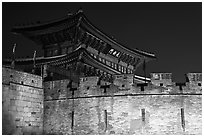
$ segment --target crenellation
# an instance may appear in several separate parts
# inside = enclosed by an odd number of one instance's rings
[[[33,87],[31,86],[38,88],[36,87],[41,88],[42,88],[42,82],[39,81],[42,81],[42,78],[36,75],[31,74],[23,72],[10,69],[3,68],[2,71],[3,73],[1,74],[4,74],[3,77],[4,80],[2,82],[6,84],[7,82],[7,84],[12,83],[14,83],[22,85],[30,86]]]
[[[10,130],[5,126],[6,131],[15,134],[43,134],[55,134],[84,135],[88,134],[92,135],[103,134],[117,134],[115,135],[128,134],[150,135],[159,134],[202,134],[202,106],[202,87],[197,85],[192,82],[180,83],[176,83],[171,80],[164,77],[158,81],[146,83],[134,83],[132,74],[124,74],[122,75],[115,75],[113,83],[102,81],[98,84],[99,77],[95,76],[89,77],[81,77],[79,84],[68,79],[43,82],[43,88],[23,85],[18,83],[3,84],[3,116],[7,122],[9,118]],[[158,85],[162,80],[165,84],[163,85]]]
[[[172,82],[172,73],[152,73],[150,74],[151,78],[151,82],[153,85],[160,86],[165,86],[165,87],[169,85],[170,85],[174,84]]]
[[[131,89],[131,88],[133,84],[133,79],[134,75],[132,74],[124,74],[120,75],[115,75],[113,84],[117,86],[118,86],[118,88],[122,90],[126,90]]]
[[[198,82],[202,82],[202,73],[187,73],[187,77],[190,83]]]

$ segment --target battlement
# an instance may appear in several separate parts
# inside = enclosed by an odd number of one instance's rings
[[[159,73],[157,76],[157,73],[152,73],[152,79],[151,83],[134,83],[134,76],[133,74],[129,74],[115,75],[114,78],[113,83],[103,82],[105,81],[100,80],[100,78],[96,76],[86,77],[81,77],[79,83],[75,83],[70,81],[71,80],[61,80],[44,82],[45,101],[46,100],[50,100],[64,98],[70,98],[93,97],[113,96],[134,95],[146,95],[157,94],[161,95],[184,94],[202,94],[202,87],[197,85],[193,85],[189,83],[184,83],[183,85],[178,83],[172,82],[171,77],[172,73]]]
[[[159,86],[163,86],[172,85],[173,84],[172,81],[172,73],[150,73],[151,79],[151,83],[154,85]]]
[[[120,75],[116,75],[114,76],[114,80],[113,84],[119,87],[119,89],[126,89],[126,90],[131,88],[131,87],[133,84],[134,75],[132,74],[124,74]]]
[[[187,82],[193,83],[197,83],[195,82],[200,83],[202,82],[202,73],[189,73],[185,74],[187,75]]]
[[[42,88],[42,77],[32,74],[21,71],[13,70],[15,69],[5,68],[3,66],[2,71],[2,83],[7,84],[12,83],[16,83],[24,85],[31,86],[35,87]]]
[[[98,76],[86,77],[81,77],[79,83],[77,83],[69,79],[42,82],[42,78],[31,74],[18,71],[11,69],[3,68],[3,117],[6,121],[3,121],[4,129],[13,134],[42,134],[42,130],[46,134],[144,134],[149,133],[158,134],[162,134],[166,133],[171,134],[201,134],[201,117],[202,87],[197,84],[202,82],[201,73],[190,73],[186,76],[190,78],[189,82],[183,83],[174,83],[171,78],[173,74],[169,73],[151,73],[151,83],[134,83],[134,75],[130,74],[115,75],[113,78],[113,83],[102,81]],[[185,119],[179,120],[183,115],[185,115]],[[11,126],[5,127],[7,121]],[[13,131],[9,131],[8,127],[12,127]],[[168,127],[174,127],[176,124],[176,128],[169,129]],[[186,111],[182,115],[181,111]],[[184,122],[186,126],[181,126]],[[160,121],[159,125],[156,121]]]
[[[115,75],[113,83],[105,84],[100,82],[99,77],[82,77],[78,87],[72,90],[68,85],[70,80],[52,81],[46,82],[45,87],[45,96],[47,96],[45,102],[45,113],[46,119],[44,119],[44,131],[48,134],[58,134],[56,133],[70,134],[144,134],[151,133],[156,134],[201,134],[201,104],[202,90],[192,90],[188,83],[175,83],[171,85],[162,86],[149,83],[133,83],[133,75],[127,74],[123,75]],[[50,85],[54,86],[51,90],[46,87],[46,85]],[[180,121],[181,117],[185,117],[186,118]],[[181,114],[181,111],[185,111],[185,114]],[[60,121],[59,126],[55,125]],[[168,127],[174,127],[178,127],[169,129]],[[182,126],[185,122],[186,126]]]

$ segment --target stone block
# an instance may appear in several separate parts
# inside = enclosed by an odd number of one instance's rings
[[[35,91],[39,91],[39,87],[42,87],[42,79],[37,76],[30,74],[9,69],[4,69],[3,73],[4,71],[8,74],[4,74],[4,78],[7,78],[7,80],[3,80],[11,83],[6,85],[5,84],[7,83],[1,83],[3,84],[5,88],[3,88],[2,92],[3,96],[5,99],[2,106],[3,106],[3,114],[4,123],[9,123],[9,126],[6,126],[6,124],[3,125],[5,125],[3,129],[7,132],[4,134],[30,134],[35,132],[42,133],[43,130],[34,131],[34,129],[29,128],[29,132],[24,129],[28,129],[27,125],[30,120],[32,107],[32,101],[40,102],[35,107],[38,109],[42,109],[39,111],[43,112],[43,102],[42,97],[41,97]],[[38,79],[39,85],[33,85],[30,81],[31,78],[35,78]],[[37,94],[40,99],[36,98],[38,99],[31,98],[31,93],[36,94]],[[39,120],[41,121],[38,120],[39,123],[43,123],[43,119]],[[44,116],[41,112],[40,117]],[[44,89],[40,89],[41,92]],[[13,130],[9,130],[12,129],[14,126]],[[36,120],[34,116],[34,120]],[[12,75],[12,77],[9,76]],[[43,96],[43,94],[40,95]],[[36,86],[37,88],[34,87]]]

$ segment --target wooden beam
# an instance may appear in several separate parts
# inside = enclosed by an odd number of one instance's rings
[[[90,47],[92,47],[93,48],[96,42],[96,40],[93,36],[92,39],[92,41],[90,45]]]
[[[106,43],[105,42],[105,47],[103,51],[104,54],[108,54],[108,53],[112,47],[110,46],[112,45],[110,45]]]
[[[135,60],[134,56],[130,62],[131,65],[133,65],[135,61]]]
[[[55,36],[58,42],[62,42],[62,40],[60,36],[60,32],[59,31],[55,33]]]
[[[118,59],[121,60],[124,58],[124,53],[121,52],[120,57],[119,55]]]
[[[71,38],[67,30],[63,30],[63,33],[62,31],[64,41],[67,40],[71,40]]]
[[[93,48],[96,49],[98,42],[98,41],[95,37],[95,41],[93,45]]]
[[[60,38],[63,40],[61,41],[65,41],[66,40],[64,35],[63,30],[59,32],[60,36]]]
[[[59,41],[56,36],[56,33],[53,33],[52,37],[53,35],[53,39],[55,43],[59,43]]]
[[[82,35],[82,31],[80,27],[78,27],[77,39],[79,43],[80,40],[81,42]]]
[[[128,55],[126,54],[124,54],[124,59],[123,57],[122,61],[127,63]]]
[[[128,59],[127,62],[129,65],[132,59],[132,57],[128,55]]]
[[[94,44],[94,39],[91,35],[90,37],[89,41],[90,39],[89,46],[92,47],[93,42]]]
[[[102,42],[101,41],[102,47],[101,46],[101,51],[103,54],[106,47],[106,43]]]
[[[94,48],[97,50],[99,49],[100,45],[100,40],[97,40],[97,43],[96,43]]]
[[[85,38],[83,43],[88,46],[89,39],[89,35],[87,34]]]
[[[99,46],[100,45],[98,49],[99,52],[102,52],[105,47],[104,48],[104,44],[101,40],[100,42]]]

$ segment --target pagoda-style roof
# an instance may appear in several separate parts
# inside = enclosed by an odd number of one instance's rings
[[[45,23],[41,23],[32,25],[22,26],[17,26],[12,29],[12,32],[21,34],[31,39],[44,46],[47,45],[65,41],[66,39],[70,39],[75,42],[80,41],[85,42],[83,43],[89,42],[89,44],[92,43],[100,43],[98,44],[102,46],[95,47],[99,50],[100,50],[106,54],[112,49],[117,52],[122,54],[117,54],[119,58],[127,58],[125,59],[130,61],[128,62],[135,61],[133,60],[135,56],[142,58],[144,58],[146,61],[157,58],[154,54],[149,53],[136,49],[131,49],[121,44],[111,37],[109,36],[105,33],[92,24],[84,14],[82,10],[79,10],[77,13],[73,14],[69,14],[65,17],[61,19],[56,20]]]
[[[102,62],[92,56],[85,48],[81,47],[80,47],[73,52],[69,54],[59,55],[60,56],[46,57],[36,57],[35,61],[36,65],[37,68],[41,68],[42,65],[54,66],[55,67],[60,68],[58,69],[63,68],[66,72],[67,67],[72,66],[70,65],[76,64],[80,62],[82,62],[99,70],[101,70],[109,74],[113,75],[118,74],[122,74],[121,72],[108,66]],[[15,64],[18,65],[32,65],[33,63],[33,58],[26,58],[20,59],[20,58],[15,60]],[[135,75],[134,78],[136,80],[140,82],[150,82],[150,79]],[[3,64],[6,65],[10,64],[12,60],[10,59],[3,59]],[[83,65],[82,68],[83,70]]]
[[[37,67],[41,66],[42,65],[47,65],[58,66],[63,65],[65,64],[70,65],[74,63],[81,62],[85,63],[99,69],[109,73],[112,74],[121,74],[120,72],[109,67],[103,63],[94,58],[85,48],[81,47],[82,48],[79,48],[73,52],[69,54],[59,55],[60,56],[46,57],[36,57],[36,58],[35,62]],[[27,58],[19,59],[21,58],[15,60],[15,62],[16,65],[32,65],[33,63],[33,58]],[[10,64],[12,60],[10,59],[3,59],[3,64]]]

